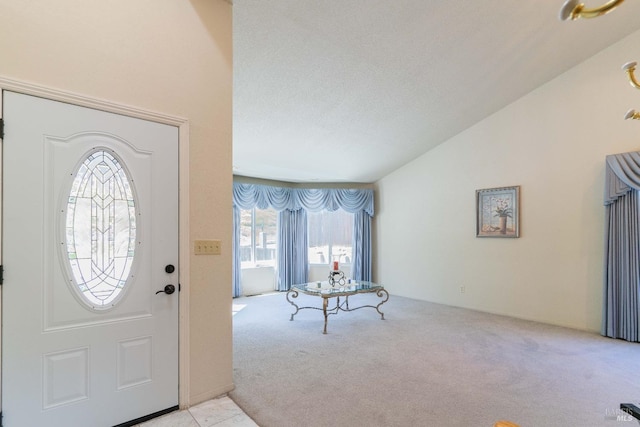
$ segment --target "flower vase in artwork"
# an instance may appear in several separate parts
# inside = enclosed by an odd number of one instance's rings
[[[508,217],[506,216],[500,216],[499,219],[499,226],[500,234],[506,234],[507,228],[507,223]]]
[[[500,198],[495,198],[494,201],[496,204],[494,217],[499,217],[499,233],[506,236],[507,230],[507,224],[508,218],[513,217],[513,210],[510,206],[509,200],[504,199]]]

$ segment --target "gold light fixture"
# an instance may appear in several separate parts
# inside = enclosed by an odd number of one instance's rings
[[[636,78],[635,75],[635,71],[637,64],[637,62],[628,62],[622,66],[622,69],[627,72],[627,73],[631,86],[636,87],[634,88],[640,89],[640,84]]]
[[[579,18],[594,18],[608,13],[621,4],[625,0],[611,0],[599,7],[590,9],[586,9],[584,3],[579,3],[579,0],[566,0],[561,9],[559,15],[560,20],[575,20]],[[631,86],[640,89],[640,83],[636,78],[635,73],[637,62],[634,61],[623,64],[622,69],[627,73]],[[625,114],[624,119],[640,120],[640,112],[630,108]]]
[[[629,62],[623,65],[622,68],[627,73],[631,86],[636,87],[634,88],[640,89],[640,84],[635,76],[635,70],[638,62]],[[640,112],[635,111],[634,109],[630,109],[625,113],[624,119],[631,119],[640,120]]]
[[[579,0],[566,0],[559,13],[560,20],[569,20],[567,19],[575,20],[579,18],[594,18],[605,14],[611,11],[621,4],[625,0],[611,0],[599,7],[590,9],[586,9],[584,3],[579,3]]]
[[[628,110],[624,117],[624,119],[631,119],[640,120],[640,113],[633,109],[629,109],[631,110]]]

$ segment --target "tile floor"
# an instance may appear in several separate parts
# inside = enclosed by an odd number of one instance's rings
[[[137,427],[231,427],[258,427],[256,423],[250,418],[228,397],[224,396],[216,399],[210,400],[194,406],[188,409],[174,412],[141,424]]]

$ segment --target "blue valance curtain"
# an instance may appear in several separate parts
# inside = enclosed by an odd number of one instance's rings
[[[640,190],[640,152],[633,152],[606,156],[605,192],[604,201],[606,209],[605,254],[604,293],[602,334],[606,336],[639,342],[640,308],[639,298],[640,280],[640,215],[638,191]]]
[[[373,189],[335,189],[331,188],[311,189],[288,188],[251,184],[234,183],[233,190],[233,204],[243,209],[251,209],[255,207],[262,209],[272,208],[278,211],[287,209],[292,211],[303,209],[312,212],[320,211],[324,209],[331,211],[342,209],[348,212],[353,213],[364,211],[372,218],[374,214]]]
[[[233,188],[234,229],[233,270],[233,297],[241,295],[240,282],[240,257],[239,253],[240,231],[239,210],[256,208],[263,209],[272,208],[279,211],[278,265],[277,280],[279,290],[288,290],[291,284],[307,282],[308,274],[307,237],[307,227],[306,212],[314,212],[324,210],[333,211],[341,209],[354,214],[353,269],[353,277],[357,280],[371,280],[371,219],[374,214],[373,189],[343,189],[327,188],[313,189],[291,188],[252,184],[234,183]]]

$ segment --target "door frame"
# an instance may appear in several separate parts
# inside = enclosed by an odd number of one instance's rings
[[[189,196],[189,120],[184,118],[165,114],[91,97],[12,79],[0,75],[0,94],[2,90],[7,90],[103,111],[173,126],[178,127],[178,170],[179,184],[178,189],[179,219],[178,223],[179,265],[179,282],[180,286],[179,303],[179,327],[178,331],[179,349],[178,361],[179,397],[179,405],[181,409],[188,408],[190,399],[189,380],[189,303],[190,285]],[[0,150],[0,192],[2,188],[2,150]],[[2,359],[2,328],[0,324],[0,362]],[[0,320],[2,317],[2,289],[0,285]],[[0,95],[0,119],[3,117],[3,103]],[[2,392],[0,388],[0,413],[2,409]],[[0,217],[2,214],[2,199],[0,193]],[[0,265],[2,258],[2,245],[0,245]],[[2,368],[0,363],[0,375],[2,375]]]

